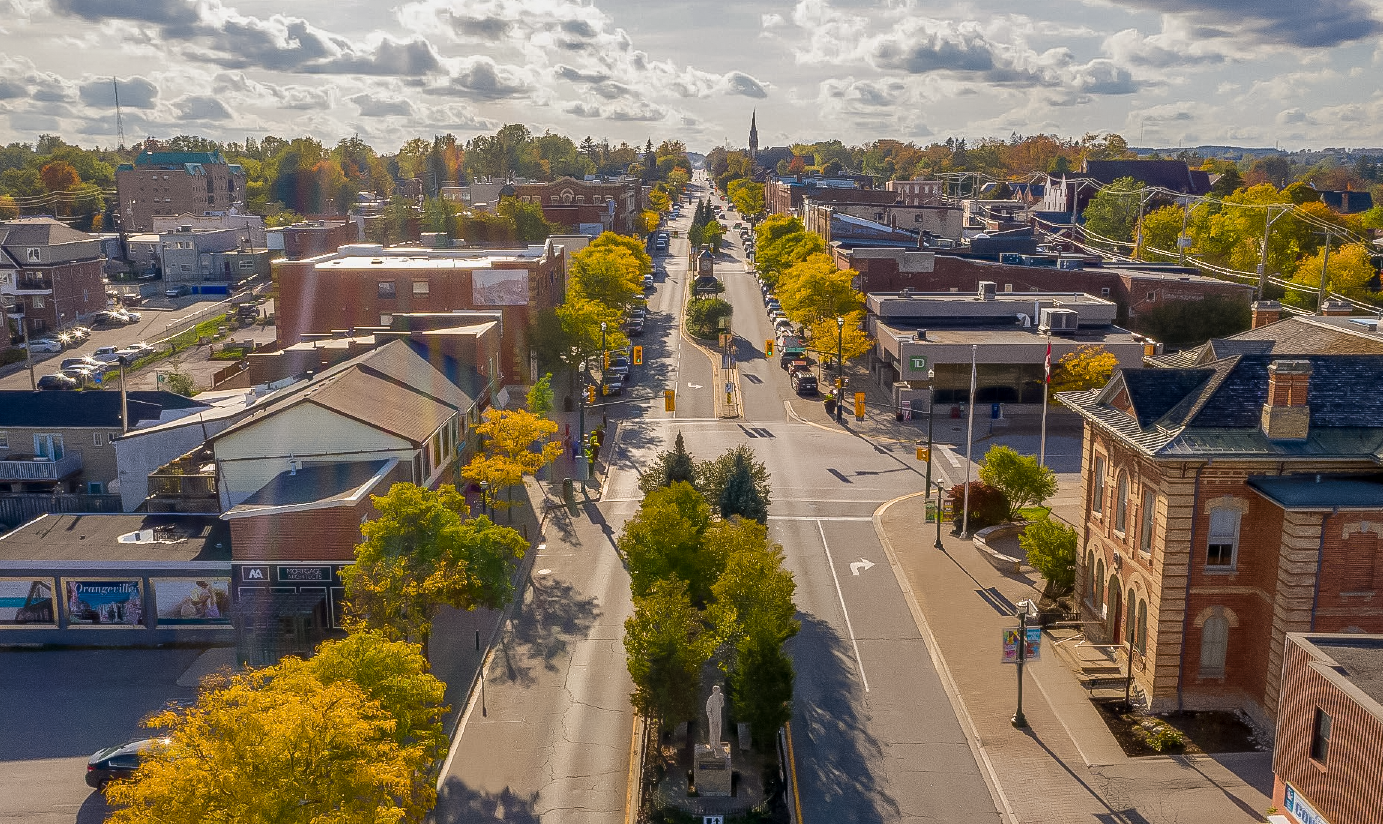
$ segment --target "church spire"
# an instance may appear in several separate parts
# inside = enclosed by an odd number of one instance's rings
[[[756,156],[758,149],[758,134],[756,124],[756,109],[751,115],[751,125],[749,133],[749,152],[751,159]]]

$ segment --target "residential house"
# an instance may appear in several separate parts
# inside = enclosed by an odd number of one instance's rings
[[[157,235],[178,230],[182,227],[190,227],[194,230],[236,229],[241,247],[252,250],[269,248],[265,221],[262,216],[230,211],[210,214],[185,212],[177,215],[158,215],[153,218],[151,231]]]
[[[1151,369],[1122,369],[1101,389],[1061,394],[1060,400],[1084,418],[1082,543],[1077,570],[1077,600],[1091,640],[1132,647],[1132,678],[1153,709],[1241,708],[1271,730],[1279,703],[1286,636],[1293,632],[1383,631],[1383,611],[1375,603],[1373,570],[1383,527],[1383,481],[1378,468],[1383,449],[1383,403],[1372,389],[1383,381],[1383,354],[1382,339],[1365,329],[1348,330],[1346,318],[1290,319],[1224,340],[1211,341],[1195,352],[1150,359]]]
[[[102,255],[98,238],[73,229],[54,219],[43,217],[0,222],[0,305],[20,308],[31,339],[62,328],[105,307],[105,292],[102,280]],[[0,345],[22,341],[24,331],[16,319],[9,319],[6,338]],[[12,308],[6,314],[22,314]]]
[[[1150,186],[1159,187],[1172,192],[1194,195],[1204,195],[1210,191],[1211,181],[1207,172],[1190,169],[1185,162],[1178,160],[1136,160],[1123,160],[1085,161],[1080,171],[1048,176],[1042,201],[1038,208],[1042,212],[1064,214],[1068,218],[1062,222],[1076,222],[1092,198],[1101,187],[1122,178],[1131,178]]]
[[[938,180],[914,179],[905,181],[899,180],[890,180],[885,183],[885,190],[897,193],[901,205],[908,207],[933,206],[942,206],[945,195],[945,181]]]
[[[116,185],[120,202],[119,213],[122,230],[129,232],[149,232],[154,230],[153,217],[188,213],[198,215],[236,210],[243,211],[247,177],[241,165],[227,163],[219,151],[195,152],[144,151],[140,153],[133,164],[121,164],[116,171]]]
[[[801,209],[805,228],[823,237],[828,244],[836,240],[878,236],[882,240],[893,234],[895,239],[907,236],[915,246],[923,235],[959,241],[962,237],[962,211],[957,208],[938,205],[910,206],[842,201],[821,203],[813,195],[803,198]],[[862,233],[861,226],[880,227]]]

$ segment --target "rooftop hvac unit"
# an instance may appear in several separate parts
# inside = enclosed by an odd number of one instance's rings
[[[1072,334],[1078,329],[1079,314],[1071,309],[1056,308],[1041,309],[1039,330],[1053,334]]]
[[[978,299],[986,301],[991,301],[995,300],[996,290],[996,286],[995,282],[989,281],[979,281],[978,286]]]

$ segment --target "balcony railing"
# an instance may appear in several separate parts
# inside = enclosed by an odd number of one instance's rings
[[[57,460],[38,458],[23,458],[12,456],[6,459],[0,460],[0,481],[57,481],[82,471],[83,465],[80,453],[70,453]]]
[[[186,497],[217,496],[216,478],[215,474],[170,474],[150,474],[149,479],[149,494],[154,496],[169,497]]]

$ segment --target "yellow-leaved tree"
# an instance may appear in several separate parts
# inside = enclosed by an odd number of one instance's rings
[[[1053,367],[1051,379],[1051,392],[1084,390],[1104,386],[1109,380],[1118,364],[1117,357],[1099,345],[1085,345],[1074,351],[1063,355]],[[1051,400],[1056,403],[1054,395]]]
[[[872,341],[861,327],[866,313],[861,309],[841,315],[845,323],[839,325],[836,317],[824,317],[807,326],[809,346],[821,356],[823,362],[835,360],[838,350],[842,358],[847,361],[865,355],[872,345]],[[834,369],[830,378],[834,382]]]
[[[163,732],[131,779],[114,781],[106,791],[115,810],[108,820],[114,824],[198,824],[209,821],[235,821],[244,824],[306,824],[314,822],[422,822],[436,803],[435,782],[448,740],[442,726],[444,684],[431,675],[417,645],[390,641],[375,632],[323,644],[312,659],[287,658],[275,666],[204,681],[196,705],[158,713],[144,723]]]
[[[812,326],[824,319],[834,319],[863,308],[863,296],[853,287],[853,281],[859,274],[852,269],[839,270],[829,254],[814,254],[788,268],[779,279],[776,292],[785,312],[792,321],[807,326]]]
[[[642,294],[641,263],[637,256],[621,246],[592,244],[572,255],[570,271],[569,296],[573,295],[591,300],[611,309],[620,310],[630,305]]]
[[[1328,290],[1355,297],[1362,296],[1368,283],[1377,273],[1368,247],[1360,243],[1351,243],[1332,249],[1326,263],[1324,249],[1302,259],[1298,265],[1292,281],[1314,287],[1319,287],[1322,268],[1328,266],[1326,284]]]
[[[509,490],[522,482],[525,475],[533,475],[562,454],[562,445],[553,440],[559,428],[556,422],[537,416],[526,410],[503,410],[489,409],[484,414],[484,421],[474,429],[483,439],[482,452],[462,469],[462,476],[474,482],[488,484],[492,503],[494,493],[502,489]],[[505,501],[495,503],[501,506],[512,506],[512,492]]]

